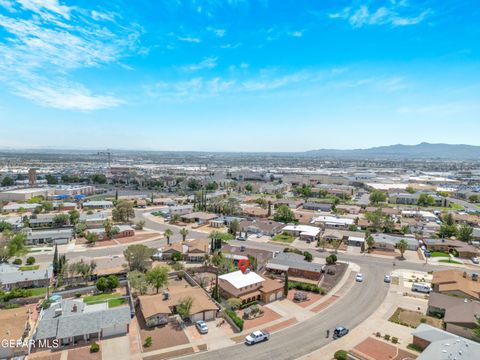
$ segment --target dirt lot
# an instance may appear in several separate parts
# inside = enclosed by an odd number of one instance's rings
[[[337,263],[334,265],[327,266],[327,268],[332,268],[335,270],[335,274],[331,275],[327,273],[328,269],[325,273],[321,281],[320,286],[328,292],[341,280],[345,272],[348,267],[348,264],[341,263]]]
[[[400,349],[393,345],[383,341],[375,339],[370,337],[365,340],[356,346],[351,352],[356,355],[360,356],[362,358],[381,360],[412,360],[417,358],[417,356],[411,353],[404,350]]]
[[[244,318],[244,330],[261,327],[261,326],[270,322],[278,319],[282,317],[280,315],[269,308],[259,305],[259,306],[264,312],[263,316],[257,318],[252,320],[245,320]],[[237,315],[243,318],[243,310],[238,310]]]
[[[141,312],[137,311],[137,318],[140,329],[140,334],[142,342],[143,351],[146,352],[190,343],[184,331],[176,324],[169,324],[162,326],[153,327],[151,328],[146,326],[145,321]],[[143,346],[144,342],[147,337],[152,337],[152,345],[148,348]]]
[[[429,325],[442,329],[443,327],[442,320],[415,311],[403,309],[398,307],[394,314],[390,317],[389,321],[406,326],[411,326],[409,327],[416,328],[421,322],[422,324],[422,319]]]
[[[100,351],[96,353],[90,353],[90,348],[89,346],[79,347],[81,348],[72,349],[68,351],[68,360],[100,360],[102,359],[101,348],[101,343],[100,346]]]
[[[322,295],[311,292],[302,291],[306,293],[307,293],[308,299],[308,300],[300,302],[294,301],[294,294],[299,290],[293,290],[293,289],[289,291],[288,296],[287,298],[294,303],[299,306],[303,308],[307,307],[308,306],[322,298]]]

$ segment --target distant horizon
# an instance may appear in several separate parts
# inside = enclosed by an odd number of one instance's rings
[[[159,149],[137,148],[107,148],[101,147],[97,148],[63,147],[50,147],[46,146],[34,147],[20,147],[16,148],[6,147],[0,147],[0,152],[31,151],[47,151],[45,152],[54,151],[68,151],[66,152],[79,151],[86,152],[93,151],[91,152],[110,150],[108,151],[143,152],[141,151],[150,152],[162,152],[195,153],[253,153],[251,154],[260,153],[278,153],[276,154],[305,153],[319,151],[344,151],[369,150],[379,148],[398,146],[408,146],[412,147],[424,144],[433,145],[462,146],[480,147],[480,145],[459,143],[435,143],[422,141],[422,142],[413,144],[399,143],[382,145],[360,148],[325,148],[321,147],[313,149],[294,151],[245,151],[237,150],[239,151],[220,150],[216,151],[202,150],[179,150]]]

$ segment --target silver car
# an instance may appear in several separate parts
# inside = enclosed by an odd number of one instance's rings
[[[196,327],[201,334],[205,334],[208,333],[208,327],[206,323],[204,321],[200,320],[198,321],[196,321],[195,324]]]

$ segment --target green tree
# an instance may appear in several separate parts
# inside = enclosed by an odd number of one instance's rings
[[[479,340],[480,340],[480,318],[477,318],[477,321],[476,326],[473,331],[474,336]]]
[[[473,203],[475,203],[479,202],[479,196],[475,194],[476,195],[472,195],[469,197],[469,201]]]
[[[35,257],[31,256],[26,259],[26,264],[29,265],[33,265],[36,261]]]
[[[53,272],[54,276],[57,276],[59,273],[59,263],[58,252],[58,248],[56,244],[55,246],[53,258],[53,264],[52,262],[53,268]]]
[[[283,293],[285,298],[287,298],[289,289],[289,285],[288,272],[286,271],[285,270],[284,286]]]
[[[105,175],[103,174],[95,174],[90,177],[90,178],[93,183],[98,184],[105,184],[107,183],[107,179]]]
[[[178,251],[174,251],[176,252],[173,252],[171,256],[171,260],[176,263],[177,262],[182,260],[183,258],[183,254]]]
[[[47,174],[45,177],[45,180],[46,178],[48,184],[58,184],[58,178],[55,176],[51,174]]]
[[[375,242],[374,238],[370,235],[366,238],[366,241],[368,248],[367,250],[370,251],[370,249],[371,249],[375,246]]]
[[[99,237],[97,233],[93,232],[88,232],[85,236],[85,238],[88,244],[90,245],[94,245],[99,239]]]
[[[275,212],[274,216],[274,220],[280,222],[288,223],[295,222],[295,216],[293,212],[288,206],[289,205],[282,205],[277,208],[276,214]]]
[[[370,195],[369,197],[370,203],[375,204],[377,204],[385,202],[387,198],[385,193],[383,191],[377,190],[373,190]]]
[[[347,351],[343,350],[339,350],[335,352],[334,357],[335,360],[346,360],[348,359],[348,355]]]
[[[404,254],[408,246],[408,244],[406,240],[402,239],[398,242],[397,247],[398,251],[399,250],[401,254],[401,255],[402,260],[404,258]]]
[[[384,215],[379,207],[373,212],[366,212],[364,216],[366,217],[364,218],[370,222],[370,226],[376,231],[377,231],[383,226],[384,216]]]
[[[171,229],[167,228],[164,232],[164,235],[167,239],[167,245],[170,245],[170,239],[172,235],[173,237],[173,231]]]
[[[136,290],[141,295],[147,294],[146,293],[148,289],[148,284],[146,279],[146,275],[142,272],[135,270],[133,271],[132,271],[127,274],[127,278],[132,288]]]
[[[405,190],[406,190],[406,192],[410,194],[414,194],[416,192],[414,188],[411,186],[407,186]]]
[[[141,244],[135,244],[129,246],[125,249],[123,253],[126,260],[129,266],[130,270],[145,271],[147,269],[151,256],[157,251],[154,249]]]
[[[159,293],[159,289],[164,286],[167,285],[168,281],[168,267],[164,266],[160,266],[158,265],[146,271],[146,279],[147,283],[154,287],[156,290],[157,295]]]
[[[253,191],[253,187],[252,184],[249,183],[245,185],[245,189],[246,191],[251,192]]]
[[[239,222],[237,219],[234,219],[234,220],[230,222],[229,227],[229,233],[236,237],[238,232],[240,231],[240,227]]]
[[[306,251],[302,254],[304,255],[304,260],[309,261],[307,262],[312,262],[313,258],[313,256],[310,252]]]
[[[67,214],[58,214],[54,216],[53,221],[53,222],[56,227],[61,227],[65,226],[69,224],[70,218]]]
[[[232,297],[227,300],[227,307],[232,310],[236,310],[239,309],[242,304],[242,300],[238,298]]]
[[[134,211],[133,204],[128,201],[124,200],[119,200],[116,205],[114,209],[112,211],[112,217],[113,221],[126,223],[128,222],[135,217],[135,215]]]
[[[78,222],[80,218],[80,214],[78,210],[74,209],[70,210],[68,214],[69,214],[70,222],[72,225],[76,225]]]
[[[185,241],[187,236],[189,232],[187,228],[183,227],[185,228],[182,228],[179,232],[182,237],[182,240]]]
[[[417,203],[420,206],[433,206],[435,205],[435,201],[434,197],[428,194],[424,193],[423,193],[419,195],[419,197]]]
[[[98,279],[96,283],[96,287],[99,291],[104,292],[108,290],[107,279],[104,277],[102,277]]]
[[[470,226],[466,224],[463,224],[459,226],[457,233],[457,238],[462,241],[467,242],[471,241],[472,239],[473,228]]]
[[[9,232],[4,231],[4,235],[7,240],[6,246],[7,250],[8,257],[18,256],[22,256],[26,254],[28,250],[26,246],[27,234],[23,231],[15,233]]]
[[[16,183],[15,182],[11,177],[6,176],[2,179],[1,186],[5,187],[12,186]]]
[[[117,276],[113,275],[109,275],[107,279],[107,286],[110,291],[118,287],[119,285],[119,281]]]
[[[181,299],[179,303],[180,304],[177,304],[175,308],[177,313],[183,318],[188,318],[190,315],[191,308],[193,303],[193,298],[189,296],[186,297]]]

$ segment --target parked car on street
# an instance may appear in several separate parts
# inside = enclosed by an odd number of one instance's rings
[[[205,334],[208,333],[208,327],[206,323],[204,321],[200,320],[198,321],[196,321],[195,324],[196,327],[201,334]]]
[[[250,345],[251,345],[268,340],[270,335],[268,332],[259,330],[253,331],[250,335],[246,336],[245,340],[245,344]]]
[[[336,327],[333,334],[333,339],[341,338],[342,337],[348,334],[349,331],[350,330],[345,327],[342,326]]]
[[[387,274],[384,276],[384,282],[387,283],[391,283],[391,276]]]
[[[476,264],[480,264],[480,258],[478,257],[472,257],[471,259],[472,263]]]
[[[417,292],[419,292],[429,294],[432,290],[433,289],[429,286],[425,284],[419,283],[413,283],[412,286],[411,290]]]
[[[246,240],[245,237],[241,236],[238,236],[236,239],[236,240],[241,241],[245,241]]]
[[[356,281],[359,282],[363,282],[364,278],[363,274],[359,273],[356,275]]]

